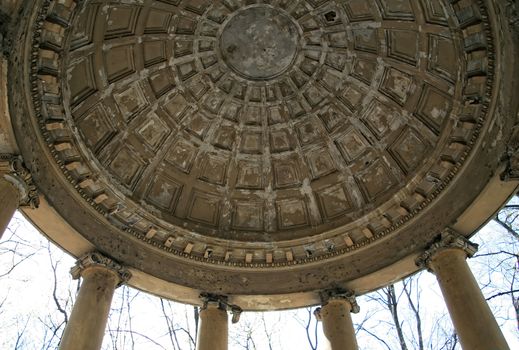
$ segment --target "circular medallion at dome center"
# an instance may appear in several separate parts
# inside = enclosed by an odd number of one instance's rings
[[[221,37],[220,48],[223,59],[232,70],[243,77],[253,80],[267,80],[278,76],[284,72],[292,65],[297,53],[299,37],[296,25],[289,16],[277,9],[265,6],[258,6],[244,9],[231,18],[224,28]]]

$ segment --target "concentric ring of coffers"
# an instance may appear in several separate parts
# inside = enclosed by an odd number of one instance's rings
[[[162,1],[141,3],[122,1],[46,2],[34,40],[37,44],[34,103],[46,143],[72,188],[116,228],[166,252],[211,264],[251,267],[273,267],[322,261],[367,245],[397,230],[431,203],[447,187],[470,153],[485,119],[493,72],[491,35],[481,2],[465,0],[454,3],[438,1],[281,1],[250,5],[245,1]],[[262,46],[260,61],[278,60],[279,67],[261,76],[261,64],[253,60],[252,65],[228,57],[234,51],[246,56],[248,42],[237,40],[242,47],[231,48],[225,37],[229,23],[253,32],[249,25],[272,26],[259,13],[276,13],[281,20],[274,27],[289,34],[265,36],[259,41],[282,40]],[[294,46],[280,54],[278,46],[287,42]]]

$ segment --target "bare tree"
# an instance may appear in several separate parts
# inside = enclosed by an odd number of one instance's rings
[[[375,339],[384,349],[415,349],[419,350],[434,349],[455,350],[457,345],[457,339],[446,311],[430,309],[427,316],[422,309],[422,302],[428,297],[422,294],[424,282],[422,281],[425,271],[414,275],[400,282],[388,286],[363,297],[360,302],[363,308],[368,308],[372,314],[365,317],[369,323],[367,327],[362,326],[360,331]],[[373,329],[386,330],[386,332],[374,332]]]
[[[192,333],[190,326],[188,309],[191,307],[187,306],[184,306],[184,319],[179,317],[180,322],[176,321],[178,315],[178,311],[175,311],[172,302],[160,298],[160,303],[162,315],[166,323],[167,331],[167,335],[174,350],[180,350],[183,348],[180,340],[179,332],[183,333],[189,340],[187,345],[190,350],[194,350],[196,347],[196,332]],[[197,329],[199,308],[195,306],[193,308],[193,319],[195,322],[195,329]]]
[[[43,238],[35,233],[18,217],[13,222],[0,243],[0,285],[7,287],[0,289],[0,325],[3,331],[0,348],[47,349],[56,348],[69,316],[73,301],[79,289],[79,282],[72,282],[68,272],[73,260],[51,245]],[[359,298],[361,314],[353,316],[360,349],[405,350],[460,350],[460,345],[444,306],[438,307],[437,302],[431,302],[431,281],[435,277],[427,273],[421,273],[386,288]],[[199,309],[154,297],[128,287],[117,288],[103,349],[151,349],[195,350]],[[516,198],[496,215],[495,223],[488,235],[476,235],[473,239],[480,243],[480,253],[469,261],[487,299],[498,316],[499,323],[509,322],[507,312],[513,309],[513,315],[510,319],[519,330],[519,286],[518,281],[519,248],[519,198]],[[283,343],[284,338],[278,333],[278,329],[300,329],[299,345],[303,341],[310,350],[317,350],[322,332],[310,308],[282,313],[246,313],[238,325],[231,327],[230,337],[232,349],[269,350],[290,348],[291,344]],[[12,306],[16,301],[16,292],[8,286],[24,284],[28,287],[35,277],[28,272],[33,261],[37,261],[37,275],[46,274],[43,293],[49,294],[46,307],[17,314]]]
[[[494,219],[495,222],[505,229],[513,241],[514,242],[507,242],[506,249],[502,249],[495,253],[501,256],[499,259],[506,260],[513,260],[513,268],[500,271],[507,280],[510,287],[506,290],[496,292],[486,298],[489,300],[499,297],[509,295],[515,311],[515,316],[517,323],[517,329],[519,332],[519,284],[518,280],[519,268],[519,252],[518,248],[519,242],[519,195],[517,195],[510,203],[506,205],[499,211]]]
[[[317,350],[318,345],[319,341],[318,322],[314,314],[314,310],[310,307],[309,307],[293,312],[293,319],[297,322],[304,328],[308,346],[312,350]]]
[[[0,266],[0,279],[8,276],[18,267],[26,261],[34,256],[42,248],[33,245],[32,243],[23,237],[22,228],[21,228],[23,224],[19,218],[13,218],[0,243],[0,255],[2,259],[9,262],[8,264]]]
[[[407,298],[408,304],[412,312],[414,322],[416,326],[416,336],[418,343],[416,348],[420,350],[424,350],[424,344],[423,337],[421,316],[420,311],[420,288],[413,288],[417,283],[420,275],[416,275],[419,277],[413,278],[408,278],[402,282],[403,291]]]

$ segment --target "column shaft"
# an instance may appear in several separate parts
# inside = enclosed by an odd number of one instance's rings
[[[228,350],[228,317],[227,312],[216,305],[209,304],[206,308],[200,311],[199,327],[197,343],[197,350]]]
[[[14,214],[19,204],[19,192],[17,188],[0,176],[0,238],[1,238]]]
[[[102,267],[93,266],[84,270],[82,273],[83,281],[76,301],[61,341],[59,350],[97,350],[101,349],[103,339],[114,292],[117,286],[120,281],[120,277],[112,270]]]
[[[339,299],[332,299],[321,308],[320,315],[322,322],[324,335],[328,342],[328,349],[333,350],[357,350],[358,346],[351,316],[352,306],[347,300]]]
[[[436,252],[430,259],[429,266],[435,273],[452,320],[463,348],[467,350],[508,350],[509,348],[503,335],[479,287],[466,261],[467,254],[463,249],[449,248]]]

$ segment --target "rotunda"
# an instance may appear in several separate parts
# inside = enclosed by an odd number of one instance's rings
[[[100,349],[113,291],[123,283],[169,299],[202,306],[198,349],[227,349],[227,311],[236,322],[241,311],[277,310],[322,304],[319,316],[332,349],[357,349],[350,314],[358,308],[354,298],[426,268],[435,273],[464,349],[508,349],[502,335],[465,261],[478,248],[468,240],[517,190],[519,178],[519,65],[519,21],[514,1],[468,0],[108,0],[5,0],[0,6],[2,52],[0,99],[0,233],[18,207],[45,236],[79,259],[71,274],[84,281],[61,344],[61,349]]]

